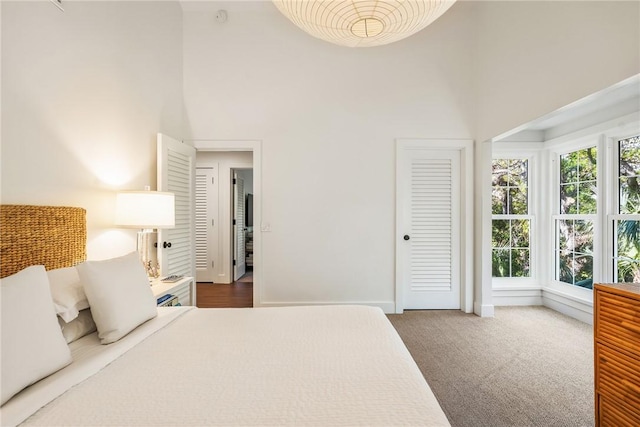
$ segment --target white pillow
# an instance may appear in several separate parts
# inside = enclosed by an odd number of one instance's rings
[[[58,315],[66,322],[70,322],[78,316],[79,311],[88,308],[89,304],[83,288],[76,268],[74,267],[69,267],[65,268],[55,269],[47,272],[54,304]]]
[[[1,399],[2,405],[19,391],[71,363],[71,354],[57,322],[47,275],[44,266],[31,266],[13,275],[0,280],[1,320],[1,356],[2,364],[1,387]]]
[[[61,318],[58,318],[58,322],[62,331],[63,336],[68,344],[88,334],[96,331],[96,325],[92,317],[91,310],[89,309],[85,309],[80,311],[77,317],[68,323],[64,322]]]
[[[146,272],[140,260],[137,251],[121,257],[102,261],[88,261],[76,266],[90,305],[93,318],[97,326],[98,334],[102,344],[107,344],[117,341],[141,324],[157,315],[156,299],[153,295]]]

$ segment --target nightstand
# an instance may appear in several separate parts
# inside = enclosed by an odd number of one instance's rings
[[[153,279],[151,282],[151,288],[153,293],[156,298],[159,298],[164,295],[171,294],[177,296],[181,305],[186,306],[194,306],[196,302],[196,285],[193,277],[184,277],[175,282],[163,282],[159,279]]]

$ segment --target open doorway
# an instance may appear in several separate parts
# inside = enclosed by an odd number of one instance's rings
[[[232,245],[233,261],[232,259],[233,279],[236,282],[247,283],[253,283],[253,169],[232,169],[232,191],[233,197],[232,204],[233,210],[231,227],[233,236]]]
[[[253,231],[253,222],[255,218],[253,151],[215,151],[198,150],[196,156],[196,259],[197,305],[201,307],[250,307],[254,306],[255,242]]]

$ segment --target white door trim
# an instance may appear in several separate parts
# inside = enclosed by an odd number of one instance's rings
[[[262,212],[262,188],[261,184],[262,154],[262,141],[258,140],[192,140],[188,142],[193,144],[197,152],[216,151],[246,151],[253,152],[253,182],[254,220],[254,233],[253,238],[254,242],[253,263],[253,303],[254,307],[262,306],[262,295],[261,293],[263,280],[262,269],[262,241],[261,228],[262,220],[261,216]]]
[[[398,177],[402,168],[402,152],[409,150],[421,149],[442,149],[446,150],[457,149],[461,150],[461,211],[464,219],[461,224],[461,252],[464,258],[460,260],[460,278],[461,282],[460,291],[460,306],[462,311],[470,314],[473,310],[473,230],[474,220],[473,187],[474,165],[473,161],[474,145],[472,140],[452,139],[396,139],[396,223],[395,244],[396,258],[400,251],[400,246],[403,241],[403,233],[399,216],[402,211],[401,203],[406,196],[405,191],[400,184]],[[402,313],[404,309],[404,302],[403,295],[404,271],[396,266],[395,289],[395,313]]]

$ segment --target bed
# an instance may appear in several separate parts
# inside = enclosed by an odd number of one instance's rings
[[[43,246],[40,228],[51,229],[46,220],[70,214],[74,219],[63,220],[56,233],[67,236],[51,238],[55,242],[74,247],[57,254],[52,261],[47,250],[22,250],[12,268],[2,268],[3,311],[24,317],[24,309],[17,311],[4,303],[11,291],[20,293],[15,277],[30,271],[41,276],[43,272],[31,265],[45,265],[50,279],[52,310],[46,319],[49,328],[52,315],[60,326],[54,335],[64,330],[51,274],[64,269],[78,269],[89,307],[76,307],[79,313],[91,312],[98,330],[64,343],[69,354],[61,365],[8,398],[0,410],[1,425],[82,425],[138,426],[143,425],[239,425],[246,426],[293,425],[448,426],[447,419],[411,356],[395,330],[380,309],[366,306],[322,306],[236,309],[206,309],[187,307],[153,307],[153,314],[120,336],[110,336],[103,318],[115,315],[110,312],[118,295],[98,295],[111,300],[106,309],[96,295],[107,286],[111,292],[130,277],[118,276],[115,260],[106,265],[86,260],[84,209],[48,207],[43,219],[24,222],[44,207],[13,207],[5,205],[0,208],[0,244],[3,258],[11,259],[12,248]],[[2,387],[14,387],[10,356],[5,355],[5,336],[11,337],[12,320],[3,313]],[[105,281],[93,285],[90,268],[110,268],[114,278],[108,287]],[[139,310],[123,310],[125,316],[150,310],[147,306]],[[24,234],[24,227],[36,227]],[[140,299],[147,296],[140,287]]]

